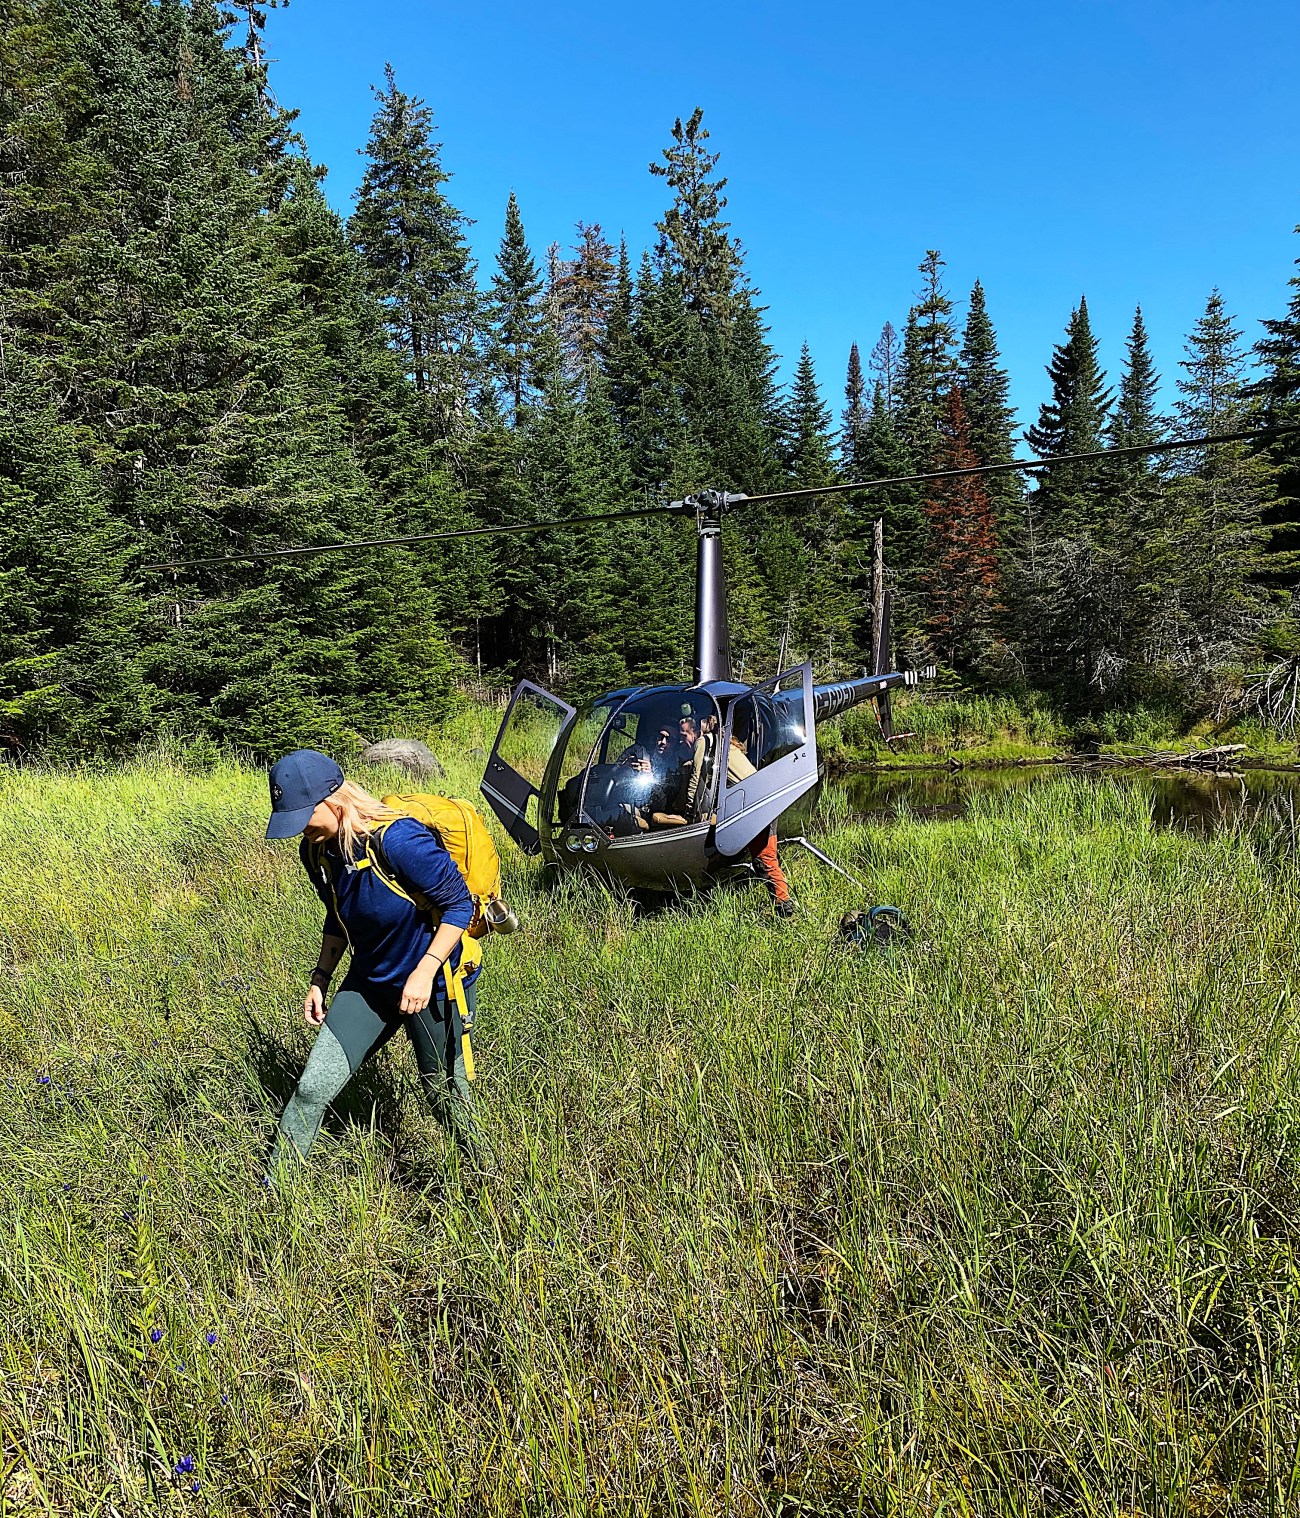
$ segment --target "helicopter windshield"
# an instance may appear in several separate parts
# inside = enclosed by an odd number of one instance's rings
[[[700,691],[673,686],[640,691],[618,702],[607,699],[581,714],[568,751],[574,763],[582,752],[578,734],[596,729],[584,770],[575,773],[560,793],[560,812],[567,822],[580,809],[584,816],[616,837],[628,837],[686,824],[708,814],[707,798],[698,782],[690,799],[693,762],[707,728],[717,729],[718,711],[711,697]]]

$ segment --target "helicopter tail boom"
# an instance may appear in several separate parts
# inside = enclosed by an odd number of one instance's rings
[[[932,666],[922,670],[893,671],[864,675],[859,678],[815,687],[813,691],[815,720],[819,725],[869,700],[877,701],[886,738],[893,736],[889,726],[889,695],[896,689],[915,686],[921,678],[932,678],[936,672]]]

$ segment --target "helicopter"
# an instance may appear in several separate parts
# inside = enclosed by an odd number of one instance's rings
[[[519,848],[560,872],[591,871],[637,891],[669,892],[699,885],[737,867],[749,844],[785,819],[803,815],[825,772],[817,753],[817,726],[865,702],[874,702],[885,739],[893,742],[891,693],[936,674],[933,666],[920,670],[891,669],[889,602],[877,548],[874,666],[857,678],[817,685],[807,661],[756,685],[733,679],[722,546],[722,521],[729,508],[760,498],[707,489],[659,509],[694,515],[697,543],[693,678],[689,684],[629,685],[576,707],[528,679],[514,687],[479,786],[490,807]],[[725,759],[733,740],[744,749],[751,773],[740,781],[730,780]]]

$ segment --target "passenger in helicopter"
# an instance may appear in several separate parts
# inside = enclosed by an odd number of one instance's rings
[[[684,826],[687,820],[683,810],[685,804],[686,768],[690,761],[691,753],[669,721],[658,726],[651,758],[655,781],[647,807],[650,824],[658,828]]]
[[[657,774],[666,776],[671,774],[679,765],[681,743],[671,726],[665,723],[660,725],[655,738],[651,756],[651,762]]]
[[[699,735],[695,743],[686,792],[686,816],[694,816],[703,811],[712,796],[715,771],[719,721],[715,712],[704,717],[700,725]]]

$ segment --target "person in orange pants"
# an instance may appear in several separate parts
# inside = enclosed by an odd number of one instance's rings
[[[748,853],[756,871],[764,880],[773,899],[778,917],[787,918],[794,916],[795,905],[790,893],[788,883],[779,861],[776,832],[774,825],[748,845]]]
[[[779,862],[775,826],[773,825],[748,844],[748,852],[756,872],[764,881],[773,900],[778,917],[787,918],[794,916],[795,907],[786,878]],[[740,704],[733,714],[731,735],[727,758],[727,779],[729,784],[736,784],[755,774],[755,768],[746,751],[751,722],[747,707]]]

